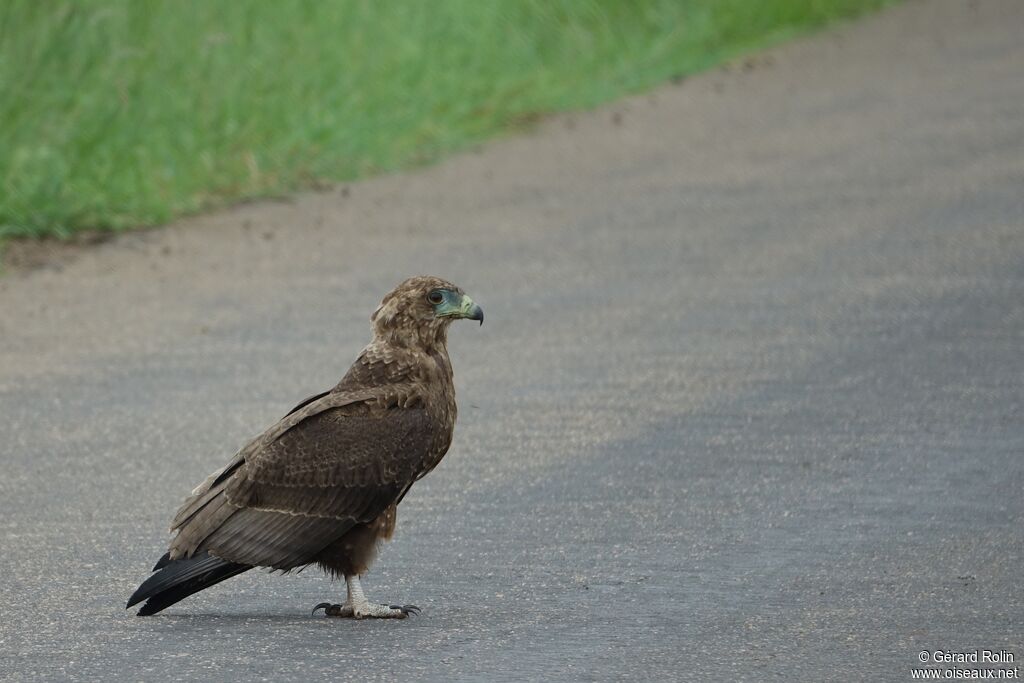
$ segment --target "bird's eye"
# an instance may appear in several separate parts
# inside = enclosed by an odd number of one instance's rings
[[[444,294],[439,290],[433,290],[427,296],[427,301],[433,305],[437,305],[441,304],[444,300]]]

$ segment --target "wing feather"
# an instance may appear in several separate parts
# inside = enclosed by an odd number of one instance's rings
[[[219,557],[229,558],[234,562],[286,570],[307,564],[330,540],[335,534],[342,533],[352,526],[353,522],[341,523],[335,519],[299,516],[248,508],[238,510],[206,539],[199,550],[207,550]]]
[[[189,557],[201,550],[233,562],[287,569],[311,563],[317,554],[356,524],[376,518],[412,484],[427,462],[432,440],[431,420],[413,398],[392,388],[387,396],[372,392],[353,394],[328,394],[299,407],[241,450],[227,466],[210,476],[184,504],[173,522],[178,533],[171,545],[171,558]]]

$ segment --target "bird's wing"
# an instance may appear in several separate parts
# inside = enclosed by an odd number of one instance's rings
[[[433,430],[425,409],[394,390],[389,398],[374,392],[358,394],[329,394],[297,410],[245,447],[227,467],[207,480],[211,483],[188,499],[173,523],[179,534],[171,543],[171,557],[184,557],[202,550],[234,562],[286,569],[311,562],[317,553],[356,523],[373,520],[414,481],[429,453]]]
[[[310,396],[299,403],[286,414],[286,417],[298,411],[308,405],[326,396],[331,393],[331,390],[327,390]]]
[[[179,509],[171,525],[172,532],[184,525],[189,519],[194,514],[223,490],[222,485],[230,475],[244,463],[246,455],[250,455],[267,434],[265,434],[248,444],[236,454],[228,464],[209,475],[204,481],[194,488],[190,495]],[[303,400],[288,412],[282,420],[268,431],[276,433],[277,428],[291,416],[306,407],[330,394],[329,390],[311,396]],[[360,399],[347,394],[341,401],[334,401],[331,405],[343,405],[345,401]]]

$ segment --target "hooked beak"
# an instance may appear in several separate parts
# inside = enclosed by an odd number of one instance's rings
[[[457,317],[478,321],[482,325],[484,318],[484,314],[482,308],[478,305],[467,295],[463,295],[460,306],[458,310]]]

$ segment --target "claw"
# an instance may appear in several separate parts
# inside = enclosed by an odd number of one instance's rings
[[[389,605],[390,608],[400,610],[406,615],[410,615],[415,616],[420,614],[421,610],[418,606],[412,605]]]
[[[315,614],[317,610],[324,609],[325,616],[330,617],[344,617],[353,616],[351,607],[346,605],[338,604],[325,603],[318,604],[314,608],[312,614]]]

